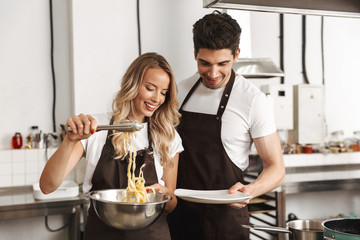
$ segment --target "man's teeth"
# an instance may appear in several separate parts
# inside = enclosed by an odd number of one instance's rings
[[[145,103],[148,107],[153,108],[157,107],[154,105],[148,104],[150,103]]]

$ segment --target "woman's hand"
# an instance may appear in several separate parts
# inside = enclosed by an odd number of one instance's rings
[[[156,191],[154,192],[160,192],[160,193],[172,195],[172,193],[170,193],[169,189],[166,187],[158,183],[154,184],[150,186]]]
[[[71,141],[77,141],[88,138],[89,137],[95,132],[97,127],[97,123],[95,119],[90,115],[80,114],[80,115],[69,118],[66,123],[67,138]],[[72,132],[68,130],[69,126],[71,128]]]
[[[165,207],[165,212],[167,213],[171,213],[169,212],[173,211],[177,204],[177,199],[173,191],[172,191],[168,188],[160,184],[157,183],[150,186],[153,187],[155,191],[155,192],[159,192],[165,194],[167,194],[171,196],[171,200],[167,203]]]

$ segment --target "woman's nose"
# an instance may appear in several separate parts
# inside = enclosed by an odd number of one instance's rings
[[[152,97],[152,99],[155,103],[159,103],[162,95],[161,92],[157,92],[155,91]]]

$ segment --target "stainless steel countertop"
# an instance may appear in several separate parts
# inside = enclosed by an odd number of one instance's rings
[[[57,214],[69,214],[74,213],[75,207],[84,203],[88,201],[80,193],[78,197],[68,198],[49,199],[45,200],[39,200],[35,199],[33,193],[32,186],[21,186],[23,187],[0,188],[0,219],[12,219],[22,217],[26,217],[43,216]]]
[[[283,185],[276,190],[278,191],[285,191],[287,194],[303,192],[325,191],[334,190],[356,190],[360,189],[360,152],[352,152],[354,153],[331,154],[302,154],[284,155],[284,159],[286,172],[285,179]],[[249,157],[250,161],[249,169],[245,172],[246,176],[246,181],[250,182],[254,180],[262,170],[262,162],[260,156],[254,155]]]

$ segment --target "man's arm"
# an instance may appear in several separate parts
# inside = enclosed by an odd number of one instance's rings
[[[254,139],[254,143],[258,153],[262,160],[263,164],[263,170],[256,180],[246,186],[240,183],[237,183],[230,188],[228,192],[233,193],[239,191],[243,192],[254,197],[264,194],[271,191],[282,184],[284,180],[285,176],[285,172],[284,161],[282,155],[281,147],[279,137],[276,132],[267,136]],[[246,201],[242,203],[231,204],[234,208],[239,208],[243,207],[250,202]]]

